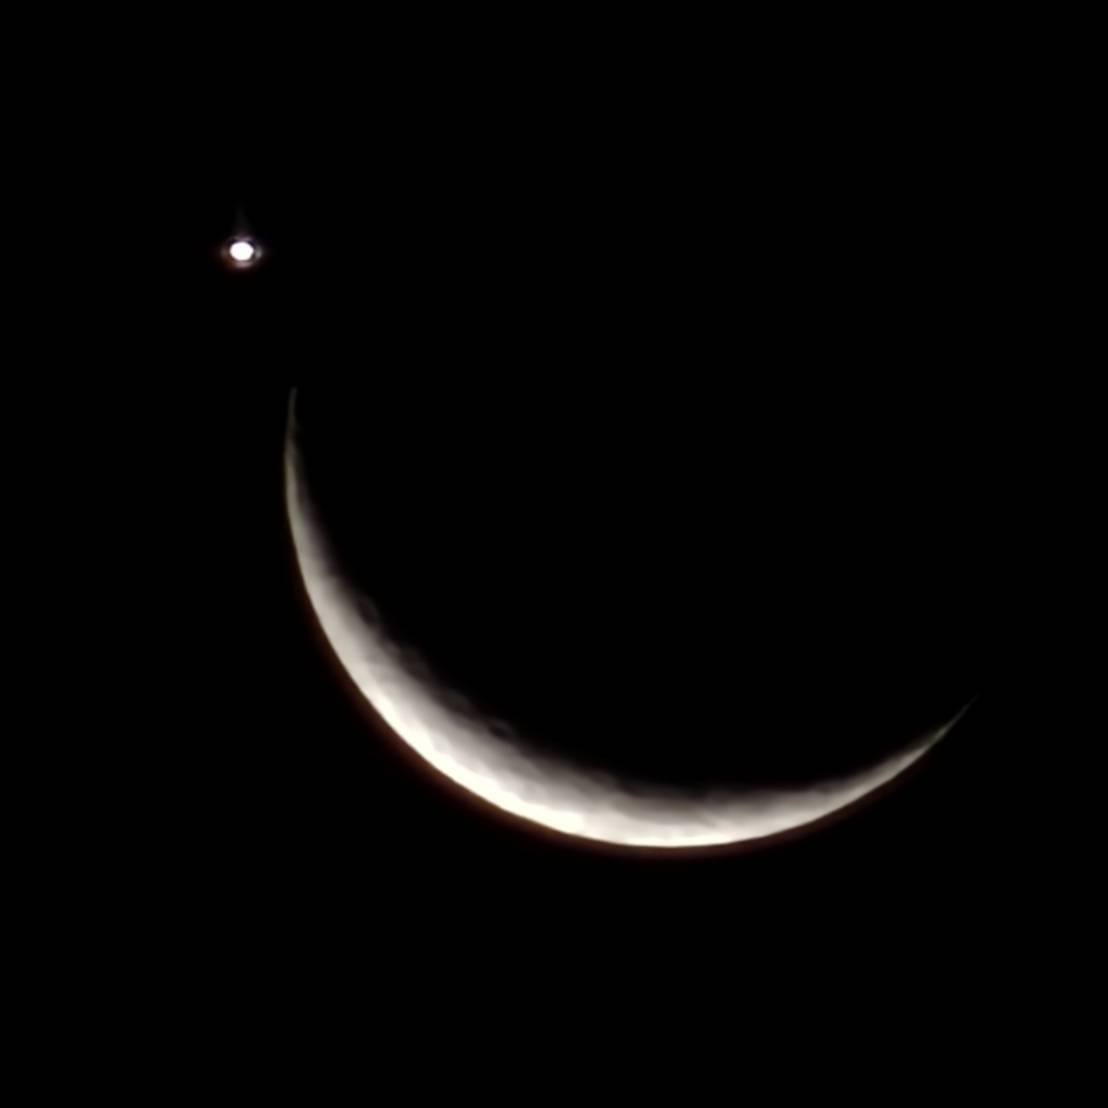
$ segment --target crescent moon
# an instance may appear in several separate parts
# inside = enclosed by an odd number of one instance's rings
[[[394,734],[443,777],[501,811],[555,832],[621,847],[683,849],[721,846],[765,839],[804,828],[852,806],[905,773],[956,726],[970,703],[944,724],[921,735],[894,754],[862,770],[801,788],[691,791],[624,779],[613,774],[590,770],[530,748],[511,729],[482,717],[463,698],[436,687],[388,636],[370,602],[353,588],[342,572],[307,485],[293,394],[285,447],[286,504],[295,556],[311,609],[334,655],[361,695]]]

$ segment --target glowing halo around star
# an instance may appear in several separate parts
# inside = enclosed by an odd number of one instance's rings
[[[232,268],[240,270],[255,268],[262,256],[261,248],[255,240],[241,236],[236,236],[228,241],[223,252],[228,263]]]

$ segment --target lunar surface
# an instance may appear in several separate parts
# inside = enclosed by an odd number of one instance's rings
[[[291,405],[285,457],[287,508],[296,557],[311,608],[336,658],[367,703],[402,742],[451,782],[503,812],[563,834],[623,847],[680,849],[712,847],[764,839],[804,827],[849,807],[900,776],[933,748],[960,720],[968,705],[942,725],[922,733],[895,752],[866,767],[815,783],[794,787],[679,787],[585,767],[540,748],[501,723],[490,722],[461,694],[438,686],[387,632],[371,600],[359,592],[344,573],[307,482],[293,396]]]

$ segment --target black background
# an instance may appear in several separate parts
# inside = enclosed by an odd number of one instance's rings
[[[211,550],[193,555],[211,628],[201,683],[221,672],[236,718],[213,723],[211,788],[267,867],[302,866],[297,876],[331,894],[360,870],[427,890],[473,881],[489,889],[488,911],[507,910],[524,882],[551,897],[605,915],[631,890],[645,913],[673,910],[673,883],[721,907],[747,882],[790,893],[855,873],[869,908],[898,897],[945,902],[991,834],[991,764],[1001,759],[991,727],[1002,634],[1004,489],[995,391],[960,309],[984,321],[996,304],[951,261],[975,222],[915,179],[873,194],[852,181],[857,149],[836,148],[847,184],[815,188],[791,161],[764,180],[759,157],[718,168],[656,136],[612,156],[574,147],[541,150],[559,173],[525,174],[526,148],[506,154],[475,143],[398,181],[347,181],[298,192],[252,176],[190,208],[187,342],[230,375],[250,371],[250,385],[215,383],[223,413],[198,425],[196,535],[211,536]],[[665,776],[792,780],[861,761],[982,690],[984,697],[955,737],[909,785],[838,827],[758,856],[642,861],[544,839],[459,800],[372,731],[318,643],[291,568],[281,500],[281,445],[288,388],[300,385],[310,470],[352,566],[404,640],[420,649],[452,683],[549,742]],[[267,251],[251,273],[229,272],[216,256],[239,208]],[[560,177],[577,175],[597,183],[570,196]]]
[[[66,398],[67,421],[97,412],[97,463],[66,474],[67,543],[57,547],[57,579],[94,609],[83,648],[112,673],[88,690],[102,737],[76,755],[73,788],[107,765],[113,788],[89,799],[89,826],[113,828],[112,847],[73,846],[94,874],[80,910],[117,919],[122,887],[126,934],[170,952],[182,975],[281,1005],[319,979],[372,981],[371,997],[406,995],[422,1022],[442,999],[495,990],[526,1025],[539,995],[557,995],[580,1014],[603,997],[645,988],[665,1020],[684,1020],[706,997],[801,1005],[824,1028],[844,994],[894,1021],[984,980],[993,999],[1029,983],[1008,973],[1007,937],[1050,901],[1060,875],[1028,810],[1028,780],[1057,772],[1029,718],[1027,665],[1039,619],[1022,501],[1035,465],[1013,368],[1030,360],[998,131],[933,99],[876,95],[884,75],[839,98],[775,88],[769,99],[666,113],[637,97],[613,114],[567,114],[567,104],[453,115],[450,98],[376,117],[371,133],[315,145],[236,113],[222,144],[147,173],[132,219],[117,199],[109,280],[121,279],[87,324],[130,377],[125,385],[96,370]],[[865,759],[979,691],[966,720],[904,784],[828,828],[756,850],[648,857],[570,842],[517,825],[446,787],[389,739],[350,693],[306,612],[284,518],[282,455],[289,390],[301,387],[317,484],[356,573],[444,674],[552,743],[663,775],[799,781]],[[266,252],[256,270],[231,272],[218,252],[243,217]]]

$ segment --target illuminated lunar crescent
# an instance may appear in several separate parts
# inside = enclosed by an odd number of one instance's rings
[[[389,638],[372,608],[344,576],[317,511],[306,480],[295,413],[291,408],[286,444],[286,498],[295,553],[311,608],[334,654],[360,694],[396,736],[446,779],[500,810],[550,830],[622,847],[683,849],[737,844],[797,830],[847,808],[902,775],[959,722],[968,705],[942,726],[922,734],[894,754],[862,770],[798,788],[686,790],[633,780],[582,767],[534,748],[414,670],[397,643]]]

